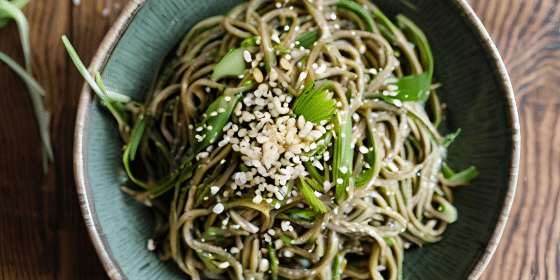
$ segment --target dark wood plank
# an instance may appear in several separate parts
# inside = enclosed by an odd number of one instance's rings
[[[115,19],[114,8],[123,6],[126,1],[99,1],[89,0],[75,1],[69,0],[53,1],[31,1],[24,10],[30,24],[34,75],[47,92],[45,105],[53,115],[51,130],[55,160],[49,165],[49,173],[44,175],[41,167],[40,142],[30,100],[21,81],[6,65],[0,63],[0,138],[3,143],[0,147],[0,188],[1,192],[0,209],[0,279],[108,279],[88,236],[78,203],[74,180],[72,158],[74,125],[79,94],[83,80],[69,58],[60,39],[63,34],[67,34],[86,65],[90,61],[103,37]],[[0,31],[0,37],[11,40],[0,40],[0,50],[23,64],[23,57],[17,37],[16,23],[12,23]]]
[[[560,96],[558,92],[560,81],[560,35],[558,27],[560,16],[558,1],[548,0],[507,1],[489,0],[468,0],[486,27],[497,46],[502,56],[511,78],[516,97],[521,126],[522,146],[520,169],[516,195],[508,222],[501,241],[495,254],[480,280],[501,279],[558,279],[560,275],[560,267],[558,251],[560,236],[560,209],[559,205],[560,191]]]

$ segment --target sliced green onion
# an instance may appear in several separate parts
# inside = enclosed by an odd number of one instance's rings
[[[441,141],[441,145],[445,148],[446,148],[451,144],[452,144],[457,137],[460,133],[461,132],[461,128],[459,128],[455,133],[449,134],[443,137]]]
[[[471,180],[478,176],[479,172],[475,166],[471,166],[468,168],[457,173],[454,173],[448,165],[444,163],[443,165],[442,163],[442,172],[445,178],[450,181],[455,182],[462,182],[467,183]]]
[[[287,214],[288,217],[294,220],[301,220],[301,219],[309,221],[313,221],[316,216],[317,216],[317,212],[306,210],[294,208],[282,212],[286,214]]]
[[[340,203],[347,198],[347,189],[349,186],[349,180],[353,171],[353,150],[351,146],[352,122],[351,117],[347,112],[343,111],[338,113],[335,117],[335,128],[336,136],[334,141],[333,162],[332,168],[333,182],[336,186],[335,197],[337,202]]]
[[[278,279],[278,270],[279,262],[277,254],[275,249],[270,242],[269,247],[270,264],[271,274],[271,279],[274,280]],[[290,242],[288,245],[292,242],[290,240]]]
[[[67,35],[63,35],[62,40],[71,58],[78,69],[86,81],[98,96],[107,104],[113,101],[121,102],[125,103],[131,101],[131,98],[125,95],[116,92],[106,91],[106,96],[99,87],[79,57],[77,53],[66,36]]]
[[[319,156],[323,154],[326,150],[332,139],[332,131],[328,131],[324,134],[318,139],[314,142],[317,144],[317,148],[313,149],[306,153],[302,153],[302,156],[306,156],[310,158],[314,156]]]
[[[332,267],[332,280],[340,280],[342,275],[342,267],[344,263],[345,259],[345,255],[338,251],[335,256],[333,260]]]
[[[240,45],[244,48],[254,46],[256,46],[261,44],[261,41],[260,36],[255,36],[253,37],[247,38],[242,41]]]
[[[350,11],[358,15],[361,19],[365,21],[367,27],[367,31],[372,32],[374,32],[374,23],[373,19],[370,14],[364,7],[357,3],[353,1],[347,0],[342,0],[332,5],[336,7],[346,10]]]
[[[237,102],[244,96],[240,93],[234,96],[220,96],[206,109],[206,118],[197,127],[205,127],[199,136],[203,137],[194,145],[194,151],[196,155],[203,149],[214,143],[218,139],[220,138],[223,133],[223,129],[229,120]],[[216,112],[221,108],[225,109],[225,112],[221,113]]]
[[[366,131],[366,140],[364,144],[366,148],[370,149],[370,148],[374,149],[372,151],[368,151],[364,156],[364,162],[369,164],[370,168],[359,174],[356,180],[356,189],[364,186],[370,182],[377,171],[378,167],[377,166],[377,159],[378,155],[372,130],[368,123]]]
[[[305,179],[309,186],[310,186],[315,190],[322,193],[324,192],[324,186],[322,184],[311,178],[305,177]],[[321,182],[323,182],[322,180]]]
[[[286,245],[291,245],[291,243],[293,239],[285,235],[281,234],[280,233],[279,237],[285,244]]]
[[[308,161],[304,163],[306,169],[309,173],[309,174],[313,179],[318,181],[319,182],[323,182],[325,181],[325,177],[319,173],[317,169],[312,164],[310,161]]]
[[[434,65],[433,56],[427,38],[420,28],[412,21],[400,13],[396,18],[397,23],[401,29],[408,34],[409,41],[416,45],[419,52],[422,64],[425,72],[417,75],[409,76],[405,77],[398,82],[399,92],[398,99],[407,97],[408,95],[410,100],[404,100],[406,101],[425,102],[429,96],[429,89],[432,82]]]
[[[215,67],[211,77],[211,81],[217,81],[224,77],[233,76],[238,76],[242,74],[246,69],[246,62],[243,56],[243,52],[245,51],[245,48],[236,48],[238,49],[233,49],[225,55],[219,63]]]
[[[319,39],[319,31],[320,30],[316,29],[315,30],[309,31],[302,34],[296,37],[295,42],[295,48],[299,48],[302,47],[306,49],[311,49],[316,41]]]
[[[130,151],[129,152],[130,160],[134,161],[136,154],[137,150],[144,135],[145,130],[147,125],[147,118],[144,114],[140,114],[140,115],[133,129],[132,129],[130,142],[128,143],[127,147]]]
[[[328,210],[324,204],[318,199],[313,190],[300,175],[299,179],[300,185],[300,190],[305,199],[309,202],[311,207],[317,212],[322,213],[326,213],[329,211]]]

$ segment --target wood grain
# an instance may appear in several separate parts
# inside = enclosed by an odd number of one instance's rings
[[[559,92],[560,80],[560,38],[558,1],[547,0],[505,1],[483,0],[468,0],[487,29],[500,52],[510,75],[516,98],[520,120],[522,144],[519,178],[515,197],[509,219],[497,250],[481,278],[482,280],[497,279],[560,279],[560,264],[558,250],[560,235],[560,209],[559,204],[560,192],[560,96]]]
[[[73,66],[63,47],[60,36],[67,34],[85,63],[89,63],[104,35],[127,0],[45,0],[31,2],[24,10],[30,25],[34,75],[48,93],[44,103],[53,114],[51,129],[55,159],[45,176],[41,169],[40,142],[30,100],[20,79],[4,64],[0,64],[0,177],[0,279],[107,279],[87,234],[78,205],[72,168],[72,153],[74,122],[79,93],[83,80]],[[520,116],[522,137],[522,151],[518,187],[511,214],[498,249],[481,278],[482,280],[509,279],[560,279],[560,257],[558,253],[560,234],[560,86],[560,12],[557,0],[467,0],[483,22],[500,51],[511,77]],[[0,30],[0,50],[22,63],[23,59],[15,23]]]
[[[126,1],[79,1],[65,0],[61,1],[32,1],[23,9],[29,21],[34,74],[38,81],[48,93],[45,99],[45,106],[53,113],[51,130],[55,160],[49,165],[49,174],[42,173],[38,134],[30,100],[20,79],[2,63],[0,68],[0,138],[3,143],[0,147],[0,243],[0,279],[108,279],[88,236],[80,211],[74,181],[72,155],[74,124],[79,94],[83,80],[66,53],[60,37],[65,34],[69,37],[84,62],[88,64],[107,30],[115,19],[115,9],[123,6]],[[23,57],[17,38],[17,26],[13,22],[0,32],[0,50],[22,63]]]

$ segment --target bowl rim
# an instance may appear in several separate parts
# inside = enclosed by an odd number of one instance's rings
[[[452,0],[451,2],[467,17],[465,21],[480,39],[486,54],[496,63],[498,76],[506,91],[506,98],[512,125],[512,155],[510,164],[508,189],[491,235],[488,239],[487,245],[466,279],[478,279],[490,261],[497,247],[504,230],[513,201],[517,182],[520,158],[521,141],[520,136],[520,127],[514,93],[505,65],[500,56],[499,52],[482,23],[466,0]],[[118,262],[114,259],[105,236],[100,227],[95,209],[87,168],[87,161],[84,156],[87,145],[87,133],[90,117],[89,110],[93,96],[90,87],[84,82],[80,95],[76,119],[74,141],[74,171],[79,203],[88,233],[105,270],[110,279],[115,280],[127,279]],[[116,45],[138,12],[148,0],[131,0],[126,5],[119,16],[102,41],[88,69],[91,73],[103,70]]]

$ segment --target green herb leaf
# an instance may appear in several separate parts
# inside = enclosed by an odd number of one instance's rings
[[[336,101],[329,92],[333,92],[334,88],[333,83],[327,83],[316,89],[312,89],[314,82],[312,79],[306,86],[294,103],[292,110],[296,117],[303,116],[307,122],[318,123],[323,120],[329,120],[336,112]]]
[[[457,138],[461,131],[461,128],[459,128],[455,133],[449,134],[442,138],[441,143],[441,145],[445,148],[447,148],[449,145],[453,143],[456,138]]]
[[[318,199],[313,190],[300,175],[299,179],[300,185],[299,183],[300,190],[305,199],[309,202],[311,206],[316,212],[322,213],[326,213],[329,211],[328,210],[324,204]]]
[[[82,75],[86,81],[94,91],[104,102],[109,103],[113,101],[121,102],[125,103],[131,101],[131,98],[125,95],[119,93],[107,91],[105,95],[101,89],[100,89],[93,77],[92,77],[68,39],[64,34],[62,40],[71,58],[76,66],[78,70]]]
[[[244,53],[245,48],[238,48],[232,50],[225,55],[222,59],[215,67],[211,77],[211,81],[217,81],[224,77],[233,76],[238,76],[242,74],[246,69],[246,62],[243,56],[243,51]]]
[[[296,37],[295,42],[295,48],[299,48],[302,47],[306,49],[311,49],[316,41],[319,39],[319,31],[320,30],[317,29],[303,33]]]
[[[350,11],[358,15],[365,22],[367,27],[367,31],[372,32],[374,32],[374,21],[370,14],[364,7],[357,3],[353,1],[347,0],[342,0],[334,4],[334,6],[343,9]]]
[[[349,181],[353,171],[353,150],[351,146],[352,122],[351,117],[346,111],[337,113],[334,119],[336,137],[335,135],[334,145],[332,170],[333,178],[333,182],[336,186],[335,197],[337,202],[340,203],[346,199],[348,194],[346,188],[349,187]]]
[[[223,95],[217,98],[206,110],[206,118],[196,127],[203,127],[201,134],[202,140],[196,143],[193,148],[196,155],[203,149],[214,143],[218,139],[222,136],[224,127],[229,120],[237,102],[244,96],[240,93],[234,96],[225,96]],[[225,112],[221,113],[216,112],[221,108],[225,108]]]

